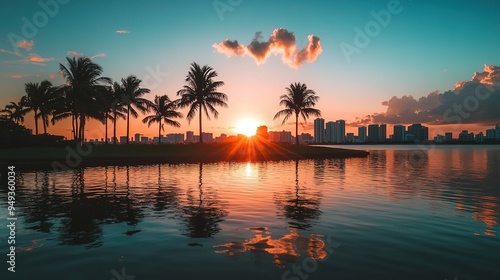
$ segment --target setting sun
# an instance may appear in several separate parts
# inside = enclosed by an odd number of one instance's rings
[[[257,121],[250,119],[245,119],[239,121],[236,126],[236,132],[239,134],[243,134],[249,137],[253,136],[256,134],[256,130],[259,125],[258,125]]]

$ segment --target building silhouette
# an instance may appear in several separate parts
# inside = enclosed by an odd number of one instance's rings
[[[189,143],[194,143],[195,141],[194,136],[194,132],[192,131],[187,131],[186,134],[186,142]]]
[[[316,118],[314,121],[314,142],[317,143],[321,143],[325,142],[325,122],[323,118]]]
[[[259,138],[268,139],[269,139],[268,131],[268,127],[266,126],[259,126],[257,129],[256,134]]]
[[[385,124],[381,124],[379,127],[379,137],[378,141],[381,142],[386,142],[387,140],[387,125]]]
[[[366,142],[367,138],[367,128],[365,126],[361,126],[359,127],[358,128],[358,140],[361,144],[362,143]]]
[[[404,142],[405,139],[406,127],[402,125],[395,125],[393,128],[394,132],[393,137],[393,141],[396,142]]]
[[[379,142],[380,130],[380,128],[378,124],[370,124],[368,127],[368,135],[367,140],[368,142],[377,143]]]
[[[269,139],[271,142],[280,143],[289,143],[293,142],[293,140],[292,133],[289,131],[272,131],[268,132]]]

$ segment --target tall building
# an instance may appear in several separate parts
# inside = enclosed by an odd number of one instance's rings
[[[326,123],[325,138],[325,142],[330,143],[334,143],[336,142],[336,138],[337,124],[336,122],[331,121]]]
[[[366,142],[367,136],[367,128],[365,126],[362,126],[358,127],[358,141],[362,143]]]
[[[259,126],[257,129],[256,134],[259,138],[268,139],[268,127],[266,126]]]
[[[408,134],[413,136],[414,141],[427,141],[428,139],[428,128],[420,124],[412,124],[412,125],[408,127]]]
[[[138,133],[137,133],[133,136],[135,136],[134,142],[136,143],[140,143],[141,141],[141,137],[142,135]]]
[[[314,142],[317,143],[321,143],[325,142],[325,122],[323,118],[316,118],[314,121]]]
[[[396,142],[404,142],[405,139],[406,127],[402,125],[395,125],[394,128],[393,141]]]
[[[387,125],[385,124],[381,124],[379,127],[379,142],[386,142],[387,140]]]
[[[453,141],[453,133],[451,132],[446,132],[445,135],[445,140],[446,142],[450,142]]]
[[[336,129],[335,142],[337,143],[341,143],[345,142],[346,133],[345,132],[345,120],[338,120],[336,121],[337,125]]]
[[[490,141],[500,141],[500,125],[497,124],[495,127],[496,128],[486,130],[486,139]]]
[[[186,134],[186,142],[189,143],[194,143],[195,141],[194,136],[194,132],[192,131],[187,131]]]
[[[368,137],[367,141],[370,142],[375,143],[379,142],[380,130],[379,125],[375,124],[372,124],[368,126]]]
[[[459,140],[461,142],[470,142],[474,141],[474,135],[473,133],[469,133],[468,130],[463,130],[459,135],[458,141]]]
[[[313,143],[314,139],[314,138],[311,134],[307,133],[301,133],[303,134],[299,135],[299,143],[304,144]]]

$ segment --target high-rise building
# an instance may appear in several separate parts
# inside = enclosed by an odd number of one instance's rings
[[[257,128],[256,135],[257,137],[265,139],[268,139],[268,127],[266,126],[260,126]]]
[[[141,134],[137,133],[133,136],[135,136],[134,142],[136,143],[140,143],[141,141],[140,142]]]
[[[355,137],[354,133],[347,133],[346,136],[346,142],[353,143],[355,139]]]
[[[497,124],[495,127],[496,128],[486,130],[486,139],[490,141],[500,141],[500,125]]]
[[[365,126],[362,126],[358,127],[358,141],[362,143],[366,142],[367,136],[367,128]]]
[[[317,143],[321,143],[325,142],[325,122],[323,118],[316,118],[314,121],[314,142]]]
[[[404,142],[405,139],[406,127],[402,125],[395,125],[394,128],[393,141],[396,142]]]
[[[186,134],[186,142],[189,143],[194,143],[195,141],[194,136],[194,132],[192,131],[187,131]]]
[[[379,127],[379,142],[386,142],[387,140],[387,125],[385,124],[381,124]]]
[[[445,135],[445,140],[446,142],[450,142],[453,141],[453,133],[451,132],[446,132]]]
[[[337,124],[335,136],[335,142],[337,143],[341,143],[345,142],[345,134],[346,136],[345,129],[345,120],[337,120],[336,122]]]
[[[325,142],[329,143],[333,143],[336,142],[336,138],[337,124],[336,122],[331,121],[326,123],[325,138]]]
[[[312,143],[313,143],[314,139],[314,138],[311,134],[307,133],[301,133],[303,134],[299,135],[299,143],[303,144]]]
[[[413,135],[414,141],[427,141],[428,139],[428,128],[420,124],[412,124],[412,125],[408,127],[408,134]]]
[[[473,133],[469,133],[468,130],[463,130],[459,135],[458,141],[459,140],[461,142],[470,142],[474,141],[474,135]]]
[[[372,124],[368,126],[368,137],[367,141],[370,142],[375,143],[379,142],[380,130],[379,125],[377,124]]]

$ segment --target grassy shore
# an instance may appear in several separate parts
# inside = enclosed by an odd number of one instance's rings
[[[367,157],[368,152],[355,150],[297,145],[279,145],[267,142],[247,140],[234,143],[210,144],[140,145],[85,145],[81,148],[74,147],[17,148],[0,150],[0,164],[33,165],[50,165],[55,162],[71,167],[77,165],[138,164],[167,163],[187,163],[233,161],[271,161],[305,159],[345,158],[352,157]]]

